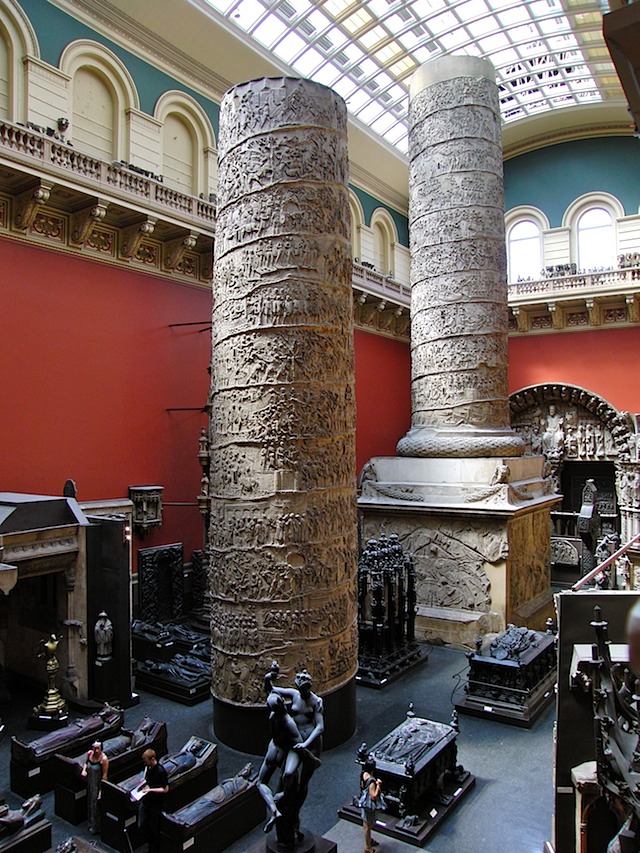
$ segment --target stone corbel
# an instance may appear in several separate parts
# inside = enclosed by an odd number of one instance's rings
[[[512,313],[515,318],[517,323],[517,327],[519,332],[529,332],[529,318],[527,312],[521,309],[520,307],[515,306],[511,308]]]
[[[108,203],[99,201],[73,213],[71,219],[70,242],[76,245],[85,245],[89,239],[96,225],[103,221],[106,215],[108,207]]]
[[[556,302],[552,302],[547,304],[547,307],[551,317],[553,329],[560,330],[564,328],[564,313],[562,308],[558,306]]]
[[[120,231],[120,253],[125,258],[131,259],[136,255],[143,239],[153,234],[158,219],[149,217],[143,221],[124,228]]]
[[[586,306],[589,316],[590,324],[593,326],[599,326],[601,323],[601,307],[595,299],[587,299],[586,302]]]
[[[13,200],[14,208],[14,227],[21,230],[29,230],[33,224],[40,208],[48,202],[53,183],[44,181],[39,181],[37,185],[16,195]]]
[[[190,232],[188,235],[176,238],[168,241],[164,243],[164,268],[170,270],[175,270],[183,258],[186,251],[194,248],[196,244],[198,236],[196,232]]]
[[[628,318],[630,322],[636,323],[640,322],[640,304],[637,299],[635,293],[630,295],[627,295],[625,299],[627,307]]]

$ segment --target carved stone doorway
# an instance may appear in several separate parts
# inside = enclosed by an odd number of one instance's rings
[[[562,507],[552,513],[552,564],[574,565],[579,578],[581,542],[575,531],[575,521],[580,508],[579,495],[587,479],[594,479],[598,492],[598,509],[603,521],[602,533],[618,531],[624,544],[640,530],[640,468],[638,460],[636,419],[627,412],[617,410],[603,398],[580,387],[556,384],[543,384],[522,389],[510,396],[511,426],[525,439],[525,455],[543,455],[558,492],[564,495]]]

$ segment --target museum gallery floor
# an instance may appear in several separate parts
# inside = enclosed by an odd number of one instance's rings
[[[476,785],[421,848],[430,853],[538,853],[551,835],[553,800],[552,777],[554,708],[549,706],[530,730],[461,714],[458,753],[459,761],[476,777]],[[449,724],[454,706],[461,696],[468,668],[464,652],[441,647],[428,648],[428,660],[381,690],[357,687],[357,731],[347,743],[323,754],[323,764],[316,773],[302,815],[305,826],[337,843],[340,853],[362,853],[363,837],[361,827],[338,819],[337,812],[358,790],[358,767],[354,759],[361,743],[373,744],[404,720],[410,701],[419,716]],[[135,727],[144,714],[167,723],[169,751],[177,749],[193,734],[216,742],[211,723],[211,704],[208,700],[190,708],[142,691],[139,705],[126,710],[125,726]],[[19,808],[23,798],[9,790],[10,737],[14,734],[25,740],[32,740],[40,734],[26,729],[26,719],[35,698],[15,693],[12,706],[0,709],[6,728],[0,747],[1,793],[11,808]],[[88,832],[86,823],[74,826],[55,815],[53,791],[42,796],[47,820],[51,821],[53,847],[73,835],[96,841]],[[237,773],[249,758],[218,743],[218,778],[222,780]],[[244,853],[265,837],[261,825],[228,848],[229,853]],[[403,842],[378,834],[382,853],[398,853],[418,849]],[[254,757],[256,769],[262,757]]]

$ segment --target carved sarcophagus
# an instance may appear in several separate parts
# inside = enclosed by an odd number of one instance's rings
[[[190,847],[193,853],[219,853],[248,832],[265,818],[265,804],[256,787],[256,777],[249,763],[234,777],[227,779],[200,797],[172,813],[162,813],[160,853],[172,853],[177,850],[185,850]]]
[[[511,625],[489,644],[483,644],[480,637],[475,653],[468,653],[469,669],[464,698],[455,705],[460,712],[493,718],[528,728],[553,699],[557,661],[555,636],[552,632],[543,633]]]
[[[174,654],[169,661],[159,661],[148,659],[138,664],[136,674],[136,684],[138,688],[173,700],[191,706],[209,698],[211,686],[211,668],[210,663],[193,654]]]
[[[217,784],[217,763],[218,757],[216,744],[193,735],[178,752],[164,756],[160,761],[167,771],[169,782],[169,791],[166,798],[165,811],[172,812],[205,793]],[[137,825],[138,802],[134,797],[134,792],[142,780],[142,771],[117,783],[107,781],[102,784],[102,816],[101,837],[105,843],[124,853],[129,850],[129,843],[135,848],[144,842]]]
[[[114,736],[103,741],[103,750],[109,759],[109,780],[117,783],[142,767],[142,753],[149,748],[154,749],[158,757],[166,755],[167,749],[167,727],[165,722],[157,722],[144,717],[135,729],[131,730],[123,728]],[[87,804],[86,795],[86,779],[82,777],[81,770],[87,756],[87,750],[73,756],[55,754],[54,759],[55,797],[55,813],[69,822],[77,825],[86,819]]]
[[[124,722],[124,711],[106,705],[99,713],[76,720],[63,728],[58,729],[30,742],[22,742],[16,736],[12,737],[10,770],[11,782],[11,790],[25,797],[29,797],[36,793],[44,793],[53,789],[55,781],[54,768],[54,755],[58,753],[64,755],[78,754],[89,747],[94,740],[106,740],[119,732]]]
[[[376,830],[395,838],[401,839],[415,846],[422,846],[428,837],[475,783],[475,778],[458,763],[457,744],[458,731],[455,723],[450,725],[415,716],[410,708],[407,719],[369,749],[362,743],[357,760],[361,763],[373,759],[375,763],[375,776],[381,779],[386,811],[378,813]],[[339,809],[339,816],[360,823],[362,810],[353,803]]]

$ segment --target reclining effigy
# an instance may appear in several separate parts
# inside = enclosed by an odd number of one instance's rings
[[[11,809],[5,804],[0,805],[0,849],[5,853],[41,853],[51,846],[51,823],[45,820],[45,815],[42,805],[42,799],[38,793],[23,802],[19,809]]]
[[[190,848],[191,853],[219,853],[263,821],[265,817],[265,804],[256,786],[257,778],[251,763],[247,763],[235,776],[226,779],[198,798],[172,813],[162,813],[160,850],[183,850]]]
[[[169,789],[165,803],[165,811],[172,811],[182,807],[194,799],[201,796],[217,784],[217,748],[216,744],[193,735],[179,751],[166,755],[158,760],[166,769],[169,781]],[[127,853],[130,842],[133,848],[144,843],[135,818],[139,802],[132,796],[142,779],[142,771],[117,783],[110,780],[102,783],[103,816],[101,837],[104,842],[117,850]]]
[[[177,653],[173,655],[170,659],[165,661],[146,659],[143,663],[139,663],[136,672],[136,681],[137,687],[187,705],[192,705],[209,698],[211,682],[211,668],[209,663],[194,655]]]
[[[30,797],[37,793],[41,794],[53,789],[55,780],[53,769],[55,754],[69,755],[86,750],[95,739],[104,740],[116,735],[122,727],[124,720],[124,712],[106,704],[101,711],[88,717],[78,719],[66,726],[48,733],[30,742],[24,742],[13,736],[11,740],[10,785],[12,791],[26,797]]]
[[[149,748],[154,749],[158,757],[165,755],[167,751],[167,727],[165,722],[156,722],[145,716],[134,730],[121,729],[119,733],[103,742],[103,751],[109,759],[109,778],[113,783],[122,780],[138,769],[142,762],[142,753]],[[55,814],[75,825],[85,821],[87,812],[86,779],[80,774],[88,753],[84,751],[72,756],[56,754],[54,758],[55,788]]]

